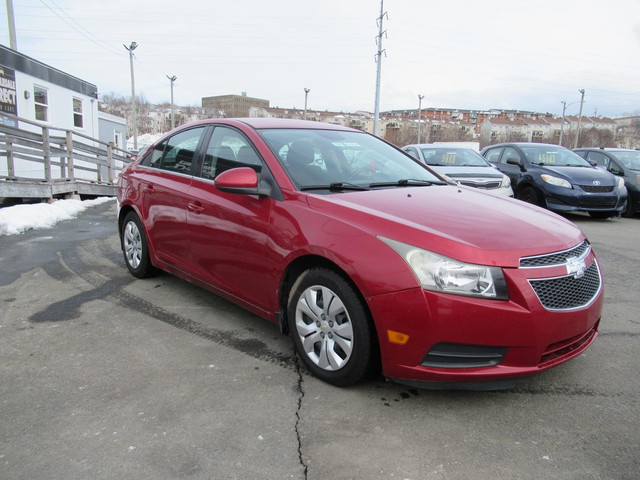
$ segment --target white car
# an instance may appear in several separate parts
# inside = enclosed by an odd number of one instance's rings
[[[468,147],[452,146],[446,146],[434,144],[414,144],[402,147],[402,150],[421,162],[426,164],[439,173],[443,174],[462,185],[478,188],[495,194],[513,197],[510,179],[494,167],[475,151]]]

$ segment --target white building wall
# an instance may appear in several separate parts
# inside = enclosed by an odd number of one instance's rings
[[[98,137],[98,106],[95,98],[54,84],[16,70],[15,74],[16,80],[18,116],[29,120],[36,121],[34,87],[38,86],[47,89],[48,111],[48,117],[46,122],[40,122],[52,127],[68,129],[96,138]],[[83,128],[74,127],[73,101],[74,97],[82,101]],[[19,128],[35,131],[39,129],[22,121]]]

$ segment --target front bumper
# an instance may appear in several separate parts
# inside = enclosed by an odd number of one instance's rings
[[[602,287],[587,305],[579,308],[550,310],[543,307],[529,281],[566,276],[566,268],[504,269],[510,296],[508,301],[488,300],[426,291],[419,288],[368,298],[377,327],[381,348],[383,373],[386,377],[400,382],[434,388],[494,389],[511,387],[516,381],[561,364],[577,356],[589,347],[596,339],[603,303]],[[409,340],[405,344],[395,343],[388,331],[399,332],[407,336]],[[454,354],[447,359],[446,349]],[[460,354],[469,356],[460,360]]]
[[[547,208],[554,211],[563,212],[574,212],[578,211],[587,212],[591,211],[606,212],[614,212],[621,213],[626,210],[627,194],[626,188],[621,190],[616,188],[611,192],[589,192],[583,191],[579,186],[571,189],[554,186],[550,186],[546,188],[545,200]]]

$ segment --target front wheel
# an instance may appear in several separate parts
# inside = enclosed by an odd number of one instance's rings
[[[615,212],[611,212],[593,211],[588,211],[589,215],[593,218],[598,219],[609,219],[607,218],[613,217],[617,215]]]
[[[289,327],[297,353],[314,375],[331,384],[342,387],[355,384],[370,374],[373,367],[376,353],[375,336],[368,312],[353,286],[334,271],[323,268],[314,268],[303,272],[293,285],[289,295],[287,314]]]
[[[542,202],[536,190],[532,187],[524,187],[518,192],[517,197],[518,199],[531,204],[539,206],[542,206]]]
[[[125,217],[121,231],[121,244],[126,264],[131,274],[138,278],[144,278],[149,277],[157,273],[157,269],[151,263],[147,241],[142,224],[138,216],[133,212],[129,212]]]

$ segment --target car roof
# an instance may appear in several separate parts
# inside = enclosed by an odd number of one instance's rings
[[[488,145],[484,148],[489,148],[503,146],[526,146],[547,147],[555,147],[566,148],[559,145],[546,143],[528,142],[503,142],[503,143]]]
[[[237,125],[243,124],[257,130],[262,129],[315,129],[362,132],[359,130],[339,125],[313,121],[289,119],[259,118],[211,118],[202,120],[183,125],[180,128],[199,125],[218,124]]]

